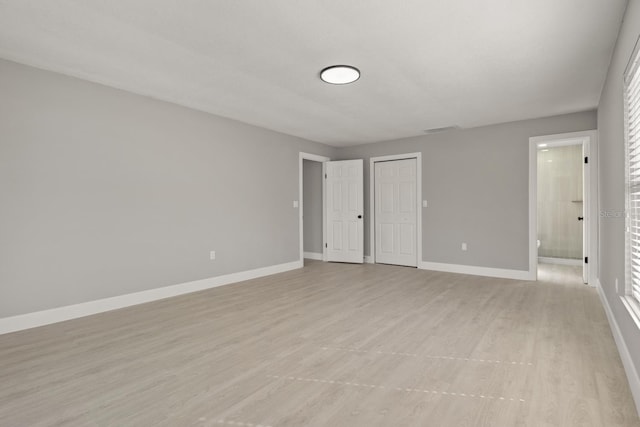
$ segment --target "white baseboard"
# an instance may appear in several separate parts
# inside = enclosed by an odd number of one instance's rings
[[[310,252],[304,252],[303,255],[305,259],[319,260],[322,261],[323,259],[323,255],[322,253]]]
[[[309,252],[304,252],[303,255],[305,259],[319,260],[322,261],[323,259],[323,254],[321,253]],[[364,263],[369,264],[373,264],[373,260],[371,256],[366,256],[365,254],[363,261]]]
[[[569,259],[565,258],[547,257],[538,257],[538,262],[541,263],[561,265],[582,266],[584,262],[580,259]]]
[[[430,262],[422,261],[419,265],[420,269],[430,270],[455,273],[491,277],[512,279],[519,280],[535,280],[535,275],[528,271],[504,269],[454,264]]]
[[[73,319],[99,313],[153,301],[221,286],[283,272],[303,267],[302,260],[219,276],[123,295],[40,311],[0,319],[0,334],[8,333]]]
[[[616,320],[603,290],[599,279],[596,279],[596,285],[599,296],[609,322],[610,327],[622,361],[636,407],[637,412],[640,416],[640,376],[639,376],[634,363]]]

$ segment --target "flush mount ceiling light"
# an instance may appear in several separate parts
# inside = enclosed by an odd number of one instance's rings
[[[360,75],[360,71],[356,68],[352,66],[346,65],[334,65],[324,68],[320,73],[320,77],[324,82],[337,85],[348,84],[354,82],[359,79]]]

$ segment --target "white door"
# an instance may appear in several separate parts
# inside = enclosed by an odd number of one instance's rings
[[[375,262],[417,267],[417,244],[416,240],[417,214],[416,188],[417,184],[417,160],[413,159],[375,162],[374,202],[375,210]]]
[[[325,163],[326,181],[327,255],[327,261],[357,263],[363,263],[364,256],[363,249],[364,244],[363,225],[363,159],[358,160],[338,161],[330,161]]]
[[[582,229],[583,243],[583,283],[587,284],[589,280],[589,267],[588,263],[589,253],[589,234],[588,229],[590,222],[589,214],[590,210],[589,188],[590,184],[590,173],[588,160],[589,156],[589,146],[587,142],[584,142],[582,146],[583,160],[583,189],[582,187],[583,197]]]

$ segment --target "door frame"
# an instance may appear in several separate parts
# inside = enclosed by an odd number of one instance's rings
[[[422,261],[422,167],[421,152],[415,152],[402,154],[373,157],[370,158],[369,200],[370,210],[369,220],[370,222],[369,233],[370,237],[369,241],[370,249],[370,263],[376,263],[375,250],[375,163],[387,161],[411,159],[416,159],[416,216],[416,245],[417,269],[421,268]]]
[[[325,225],[326,219],[326,214],[325,210],[326,202],[326,194],[325,181],[324,177],[326,172],[325,167],[325,162],[330,161],[329,157],[303,152],[299,152],[299,203],[298,207],[299,215],[299,261],[303,267],[304,263],[304,231],[303,214],[304,208],[303,165],[303,161],[306,160],[318,162],[322,164],[322,231],[323,235],[322,254],[322,260],[326,262],[327,258],[326,245],[324,244],[326,241],[326,229]]]
[[[586,233],[582,238],[587,240],[588,253],[582,255],[589,257],[589,261],[586,265],[586,276],[589,286],[595,286],[598,272],[599,257],[598,248],[599,204],[598,191],[598,151],[597,130],[585,131],[539,136],[529,138],[529,275],[532,280],[537,280],[538,257],[537,240],[537,161],[538,144],[546,143],[551,147],[555,145],[576,145],[581,144],[589,160],[588,167],[584,168],[583,182],[585,197],[583,210],[586,223]]]

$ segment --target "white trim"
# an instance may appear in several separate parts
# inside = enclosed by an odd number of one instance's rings
[[[35,312],[4,318],[0,318],[0,334],[8,333],[73,319],[104,312],[140,304],[221,286],[288,271],[304,267],[300,260],[287,263],[270,266],[193,281],[107,298]]]
[[[533,276],[535,281],[537,279],[537,257],[538,253],[537,238],[537,143],[534,138],[530,138],[529,141],[529,274]]]
[[[326,193],[327,195],[326,182],[326,175],[327,171],[326,162],[325,160],[322,164],[322,202],[322,248],[323,252],[322,259],[325,263],[328,259],[327,254],[327,212],[326,210],[327,202]]]
[[[303,160],[308,160],[322,163],[322,185],[323,189],[322,200],[322,209],[323,251],[322,260],[326,261],[326,247],[324,246],[326,241],[325,219],[326,193],[324,175],[325,177],[325,162],[330,161],[329,157],[303,152],[299,152],[299,203],[298,207],[299,213],[299,261],[303,263],[304,255],[304,236],[303,213],[304,207],[303,192]]]
[[[365,255],[364,258],[364,263],[369,264],[373,264],[374,262],[372,256]]]
[[[639,376],[634,363],[623,336],[617,323],[607,299],[605,295],[599,279],[596,279],[596,285],[600,299],[606,314],[618,351],[622,361],[630,388],[636,406],[636,410],[640,416],[640,376]]]
[[[529,281],[532,280],[536,280],[529,271],[493,268],[476,266],[463,265],[443,263],[429,262],[424,261],[419,264],[420,269],[437,271],[472,275],[490,277]]]
[[[570,133],[566,133],[550,135],[547,135],[532,137],[529,140],[535,144],[545,143],[547,148],[550,147],[558,147],[563,146],[578,145],[582,144],[585,136],[583,132],[574,132]]]
[[[375,199],[375,176],[374,163],[384,161],[401,160],[415,158],[417,166],[416,173],[416,199],[417,208],[416,212],[417,216],[416,220],[417,224],[416,230],[417,260],[416,259],[418,268],[422,261],[422,168],[422,152],[415,152],[409,153],[393,155],[373,157],[370,158],[370,177],[369,181],[370,199],[370,213],[369,217],[370,225],[370,233],[369,246],[371,263],[375,263],[375,207],[374,203]]]
[[[583,239],[582,258],[583,256],[582,272],[583,282],[588,285],[591,281],[591,286],[595,287],[591,276],[590,267],[585,261],[585,257],[589,257],[590,252],[590,240],[591,236],[590,223],[599,221],[599,212],[596,212],[595,216],[591,214],[591,200],[592,196],[591,187],[591,164],[584,164],[584,157],[591,159],[590,148],[590,138],[586,138],[581,146],[582,150],[583,166],[583,186],[582,190],[583,198],[583,224],[582,222]],[[597,274],[595,271],[593,278],[596,278]]]
[[[585,201],[585,220],[587,224],[588,253],[589,262],[586,266],[588,283],[594,287],[597,276],[599,260],[598,239],[599,203],[598,190],[598,134],[596,130],[539,136],[529,138],[529,274],[537,281],[538,248],[537,244],[537,144],[546,142],[549,146],[577,144],[583,144],[589,154],[589,167],[586,173],[589,177],[583,184],[588,187],[588,197]]]
[[[634,322],[637,328],[640,329],[640,307],[635,299],[630,295],[623,295],[619,297],[627,310],[630,316]]]
[[[304,252],[304,258],[306,259],[319,260],[323,260],[323,255],[322,253],[310,252]]]
[[[583,261],[580,259],[557,258],[555,257],[538,257],[538,262],[541,263],[560,265],[581,266],[583,265]]]

